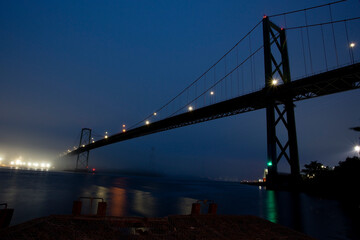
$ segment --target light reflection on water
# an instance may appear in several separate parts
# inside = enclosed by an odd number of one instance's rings
[[[95,175],[54,172],[31,172],[0,169],[0,202],[7,202],[11,208],[15,208],[12,224],[17,224],[35,218],[55,214],[71,214],[72,202],[82,196],[101,197],[108,203],[107,214],[115,216],[134,216],[157,217],[178,214],[189,214],[191,210],[191,204],[199,200],[214,200],[218,205],[218,214],[255,215],[306,233],[319,239],[357,239],[360,235],[357,229],[357,220],[347,213],[337,201],[312,197],[302,193],[296,193],[272,191],[231,182],[217,182],[200,179],[179,179],[167,177],[139,177],[107,175]],[[89,212],[90,202],[83,200],[83,210]],[[91,211],[95,214],[97,202],[95,200]],[[207,211],[206,205],[202,209],[203,214]]]
[[[269,190],[267,191],[266,192],[266,203],[265,203],[267,210],[267,219],[272,222],[274,223],[278,223],[277,209],[276,204],[275,191]]]
[[[109,204],[110,208],[109,207],[110,215],[115,216],[126,216],[126,190],[118,187],[110,187],[110,198],[111,204]]]

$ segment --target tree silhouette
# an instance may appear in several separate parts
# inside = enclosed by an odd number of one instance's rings
[[[306,168],[301,171],[304,173],[305,173],[307,177],[312,178],[321,173],[328,171],[328,168],[323,165],[323,164],[316,161],[311,161],[310,164],[305,164],[304,167]]]
[[[340,161],[338,166],[335,167],[335,171],[339,176],[340,177],[344,179],[350,179],[348,178],[358,179],[358,175],[360,170],[360,158],[358,157],[349,157],[344,161]]]

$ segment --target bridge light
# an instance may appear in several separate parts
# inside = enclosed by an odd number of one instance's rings
[[[149,125],[150,123],[147,119],[145,123],[147,125]]]
[[[125,133],[127,131],[124,129],[122,129],[122,132]]]
[[[353,42],[351,42],[349,46],[351,47],[349,48],[353,48],[357,45]]]
[[[106,136],[103,138],[107,139],[108,137],[108,135],[104,135]]]
[[[210,95],[214,95],[214,91],[212,91],[211,90]]]
[[[96,141],[92,140],[92,144],[93,143]]]
[[[83,147],[85,147],[84,143],[82,146]]]
[[[360,152],[360,146],[358,145],[354,147],[354,149],[355,151]]]
[[[272,79],[271,84],[272,85],[274,86],[278,85],[278,80],[276,79]]]
[[[124,128],[127,126],[124,124],[121,126]]]
[[[155,112],[152,114],[155,116],[158,114]]]
[[[193,109],[192,105],[191,107],[190,105],[188,108],[189,111],[192,111]]]
[[[268,167],[272,166],[272,162],[270,160],[267,164],[267,166],[270,166]]]

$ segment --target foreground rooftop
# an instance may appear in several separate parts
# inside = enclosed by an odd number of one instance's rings
[[[273,223],[261,218],[253,216],[204,215],[177,215],[160,218],[128,217],[110,217],[88,216],[57,215],[53,215],[36,219],[0,230],[0,240],[27,239],[88,239],[180,239],[184,240],[189,239],[245,239],[249,240],[272,239],[290,239],[294,240],[301,239],[314,239],[304,234],[290,229],[281,225]]]

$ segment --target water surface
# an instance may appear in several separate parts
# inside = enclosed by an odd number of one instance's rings
[[[107,214],[115,216],[135,216],[158,217],[176,214],[189,214],[191,210],[191,204],[199,200],[207,199],[215,201],[218,205],[218,214],[255,215],[300,231],[319,239],[360,239],[360,233],[357,229],[359,222],[358,217],[350,210],[345,209],[340,202],[307,195],[303,193],[295,193],[267,190],[258,187],[245,185],[235,182],[225,182],[194,178],[163,177],[127,176],[111,174],[88,174],[64,172],[48,172],[7,169],[0,169],[0,202],[5,202],[15,210],[11,225],[20,223],[35,218],[55,214],[71,214],[73,200],[87,196],[103,198],[108,204]],[[84,200],[83,211],[90,212],[90,201]],[[201,211],[206,212],[205,204]]]

